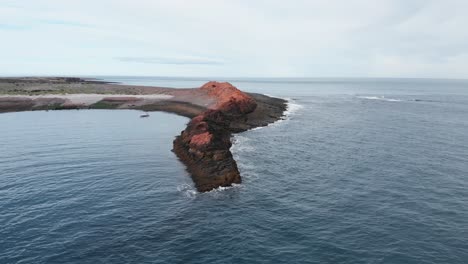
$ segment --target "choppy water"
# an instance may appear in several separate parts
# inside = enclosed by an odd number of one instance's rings
[[[287,120],[237,135],[233,149],[244,180],[242,185],[201,194],[195,192],[189,177],[171,151],[172,138],[184,128],[187,119],[164,113],[152,113],[149,119],[140,119],[137,111],[59,111],[0,114],[0,259],[2,263],[468,263],[468,82],[445,80],[365,80],[302,79],[263,80],[241,79],[232,82],[244,90],[292,98]],[[106,77],[130,83],[167,86],[198,87],[204,80],[196,79],[124,78]]]

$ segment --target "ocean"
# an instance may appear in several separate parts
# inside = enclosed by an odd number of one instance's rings
[[[152,112],[149,118],[141,119],[137,110],[85,110],[21,112],[0,114],[0,263],[313,263],[468,263],[468,80],[394,79],[239,79],[227,79],[240,89],[289,99],[289,106],[285,119],[266,127],[234,135],[232,149],[243,178],[242,184],[205,193],[197,193],[185,168],[171,151],[173,138],[183,130],[189,119],[168,113]],[[116,77],[106,76],[106,80],[131,84],[173,87],[198,87],[209,79],[196,78]]]

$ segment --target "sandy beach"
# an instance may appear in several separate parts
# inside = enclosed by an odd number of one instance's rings
[[[45,94],[43,95],[29,95],[25,96],[11,95],[0,95],[0,98],[25,98],[40,101],[46,99],[54,99],[52,98],[62,99],[66,100],[68,103],[78,105],[88,106],[98,102],[104,99],[115,100],[126,100],[130,101],[135,100],[165,100],[175,97],[171,95],[161,94],[149,94],[134,96],[136,95],[114,94],[63,94],[65,95],[57,94]]]
[[[94,79],[85,79],[73,77],[14,77],[9,78],[0,78],[0,112],[48,110],[83,109],[132,109],[146,111],[164,111],[192,118],[209,109],[217,107],[217,100],[202,89],[194,88],[176,88],[126,85],[115,83],[111,83]],[[248,119],[244,122],[232,122],[232,131],[242,131],[260,126],[265,126],[281,118],[284,108],[284,100],[260,94],[249,93],[257,102],[257,110],[247,115]]]

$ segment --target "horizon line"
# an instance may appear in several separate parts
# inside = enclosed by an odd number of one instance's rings
[[[263,80],[268,79],[275,79],[279,80],[284,79],[299,79],[322,80],[329,80],[333,79],[350,80],[366,79],[373,80],[393,79],[408,80],[451,80],[468,81],[468,78],[430,77],[354,77],[339,76],[327,77],[285,76],[276,77],[258,76],[249,77],[245,76],[174,76],[152,75],[116,75],[100,74],[96,75],[86,74],[79,74],[75,75],[71,74],[59,74],[55,75],[49,74],[38,74],[26,75],[22,74],[14,75],[4,75],[0,74],[0,78],[23,78],[46,77],[67,77],[90,78],[110,77],[121,78],[154,78],[169,79],[173,78],[182,79],[205,80],[210,79],[210,80],[221,79],[231,80],[242,79],[247,79],[252,80],[259,79]]]

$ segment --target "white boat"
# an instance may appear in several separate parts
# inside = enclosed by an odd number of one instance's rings
[[[141,113],[140,118],[144,118],[149,117],[149,114],[147,113],[143,114],[142,115]]]

